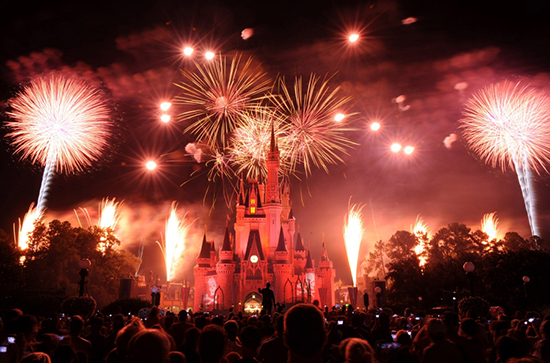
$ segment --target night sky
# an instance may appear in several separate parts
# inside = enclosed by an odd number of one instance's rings
[[[377,239],[387,240],[398,230],[408,230],[419,214],[434,232],[452,222],[460,222],[477,231],[484,213],[497,212],[501,237],[510,230],[529,238],[529,226],[516,173],[490,168],[468,150],[457,126],[463,105],[472,94],[487,85],[509,79],[547,86],[550,81],[549,6],[544,0],[522,1],[509,6],[497,1],[224,1],[165,1],[135,2],[117,0],[84,3],[63,1],[31,7],[29,2],[2,1],[1,10],[0,96],[2,111],[7,111],[7,101],[29,77],[55,70],[73,70],[90,79],[100,79],[112,103],[116,125],[109,150],[91,169],[77,175],[56,175],[52,181],[45,220],[66,219],[77,225],[74,208],[85,207],[95,219],[100,199],[107,197],[124,200],[121,219],[115,234],[121,239],[123,247],[135,253],[140,243],[145,243],[143,271],[153,268],[163,279],[160,253],[154,241],[159,240],[172,201],[178,201],[180,212],[189,211],[188,220],[194,220],[181,277],[190,277],[205,223],[210,237],[219,245],[228,211],[220,194],[212,210],[212,193],[202,203],[207,187],[203,166],[188,157],[176,159],[161,155],[182,151],[194,136],[182,133],[187,124],[173,122],[166,124],[159,122],[159,102],[177,96],[182,69],[192,69],[192,62],[181,55],[182,46],[190,41],[199,52],[208,49],[230,56],[238,52],[254,58],[270,76],[333,76],[331,85],[342,87],[341,96],[353,96],[351,112],[356,112],[354,130],[348,136],[359,144],[343,157],[345,164],[330,166],[330,172],[316,171],[310,177],[292,181],[293,210],[305,241],[311,245],[313,257],[318,260],[323,232],[330,259],[334,260],[338,278],[350,284],[341,226],[350,201],[364,204],[365,236],[360,256],[364,256]],[[0,227],[11,234],[14,225],[37,199],[43,169],[17,157],[5,137],[0,147]],[[534,178],[541,237],[550,239],[550,177],[544,174]],[[413,155],[393,154],[388,150],[393,141],[416,147]],[[150,157],[158,160],[159,168],[153,174],[144,170],[143,162]],[[352,30],[362,35],[357,43],[350,45],[346,38]],[[254,28],[254,36],[245,40],[240,37],[242,29]],[[382,128],[375,133],[368,128],[372,121],[380,121]],[[393,101],[402,94],[407,98],[401,105]],[[418,21],[404,25],[403,20],[412,17]],[[198,171],[200,176],[190,180],[191,172]],[[171,109],[173,119],[178,112],[177,105]],[[467,88],[458,91],[455,86],[460,83]],[[10,130],[2,128],[2,137]]]

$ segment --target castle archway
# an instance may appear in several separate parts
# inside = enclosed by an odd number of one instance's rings
[[[262,308],[262,299],[261,295],[257,292],[250,292],[246,297],[244,301],[244,312],[247,314],[258,314],[261,312]]]

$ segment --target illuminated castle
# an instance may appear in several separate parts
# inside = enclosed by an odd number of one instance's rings
[[[279,151],[272,131],[270,151],[266,162],[267,172],[267,181],[265,185],[250,178],[247,187],[242,181],[237,201],[234,239],[230,233],[227,224],[222,246],[216,252],[213,240],[208,242],[205,234],[194,271],[195,282],[194,301],[194,311],[227,310],[232,307],[237,311],[254,312],[261,308],[261,296],[258,292],[258,288],[263,288],[269,281],[275,294],[275,301],[281,303],[312,302],[319,299],[320,305],[334,306],[334,285],[335,271],[332,263],[328,258],[323,240],[320,262],[316,267],[309,250],[305,249],[299,232],[295,230],[296,221],[291,209],[289,187],[282,188],[279,182]]]

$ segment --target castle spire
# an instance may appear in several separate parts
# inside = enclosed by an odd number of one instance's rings
[[[305,268],[308,269],[309,269],[313,268],[313,264],[309,248],[307,251],[307,255]]]
[[[198,258],[204,258],[209,259],[210,257],[210,250],[211,244],[207,242],[206,237],[206,232],[203,237],[203,239],[200,253],[199,254]]]
[[[281,226],[280,233],[278,243],[276,250],[278,252],[287,252],[284,236],[283,229]]]
[[[324,233],[323,231],[323,236],[322,247],[320,260],[321,262],[325,262],[329,261],[328,255],[326,249],[324,239]]]
[[[277,153],[279,152],[277,142],[276,144],[276,140],[274,130],[274,122],[272,122],[271,129],[271,137],[270,152],[273,153]]]
[[[232,251],[231,247],[229,230],[228,227],[229,217],[228,215],[228,220],[226,221],[226,225],[223,242],[222,246],[220,250],[221,251]]]

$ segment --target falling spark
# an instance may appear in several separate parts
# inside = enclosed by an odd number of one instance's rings
[[[188,46],[185,46],[183,50],[183,54],[186,56],[191,56],[193,54],[194,50],[192,47]]]
[[[429,235],[428,226],[419,215],[417,217],[415,224],[411,226],[411,231],[415,236],[417,240],[417,244],[414,248],[414,251],[418,258],[420,267],[422,267],[426,264],[427,260],[425,254],[427,247],[427,240],[429,239]]]
[[[345,115],[341,113],[339,113],[335,115],[334,120],[337,122],[341,122],[345,117]]]
[[[359,34],[355,33],[353,34],[351,34],[348,39],[351,43],[355,43],[358,39],[359,38]]]
[[[178,85],[182,90],[181,95],[177,97],[177,103],[183,105],[187,110],[179,115],[179,121],[194,121],[185,131],[196,135],[200,141],[206,143],[211,147],[221,144],[225,148],[227,138],[240,124],[243,113],[254,110],[265,97],[265,93],[270,89],[270,81],[258,67],[254,69],[252,57],[242,64],[241,55],[237,55],[230,61],[225,57],[219,57],[215,61],[204,64],[195,64],[197,72],[184,71],[183,74],[186,81]]]
[[[485,162],[495,168],[500,167],[503,171],[509,168],[516,171],[521,188],[532,234],[538,236],[538,225],[536,216],[534,192],[532,188],[531,169],[538,173],[542,171],[548,172],[546,165],[550,160],[550,98],[544,93],[536,89],[522,84],[507,81],[496,84],[490,85],[473,96],[466,105],[463,114],[464,118],[460,120],[464,137],[469,147]]]
[[[362,219],[362,212],[363,206],[357,204],[349,205],[348,212],[344,219],[343,234],[347,255],[353,281],[353,286],[357,286],[357,268],[359,251],[364,231]]]
[[[291,169],[296,171],[296,165],[303,165],[306,175],[310,175],[312,166],[328,171],[328,165],[343,161],[339,154],[347,154],[347,150],[355,144],[345,136],[346,132],[351,131],[347,122],[334,122],[334,115],[350,101],[350,97],[339,97],[340,86],[333,89],[329,86],[329,79],[320,82],[320,78],[312,74],[304,88],[301,77],[295,78],[294,89],[288,89],[284,80],[280,80],[279,85],[281,96],[271,98],[277,109],[285,116],[289,124],[289,145],[291,145],[290,155]]]
[[[175,279],[178,265],[182,260],[182,256],[185,249],[185,243],[186,237],[190,224],[186,224],[186,214],[180,219],[177,212],[177,203],[173,202],[172,205],[170,215],[166,223],[165,230],[165,237],[162,244],[157,241],[157,243],[161,249],[165,261],[167,281]]]
[[[171,103],[169,102],[162,102],[160,105],[160,109],[163,111],[167,111],[171,107]]]
[[[19,227],[17,235],[17,245],[20,251],[25,252],[29,247],[29,241],[30,235],[33,231],[36,223],[43,215],[39,213],[38,208],[34,207],[34,203],[31,203],[28,211],[25,215],[22,222],[19,219]],[[20,261],[22,264],[25,259],[23,255]]]
[[[402,147],[401,145],[397,143],[393,143],[390,147],[390,150],[395,153],[399,152],[400,151]]]
[[[371,130],[376,131],[378,131],[379,130],[381,126],[380,123],[376,122],[372,122],[370,126]]]
[[[214,52],[208,51],[205,54],[205,58],[208,60],[212,60],[215,56]]]
[[[493,213],[488,213],[484,215],[481,221],[481,229],[484,233],[488,235],[488,241],[484,241],[483,244],[487,244],[493,240],[497,239],[498,233],[498,219],[496,216],[496,212],[491,212]]]
[[[406,146],[404,149],[404,153],[408,155],[411,155],[413,153],[415,148],[412,146]]]
[[[20,153],[22,158],[29,158],[33,164],[38,163],[45,166],[37,207],[37,213],[42,214],[44,210],[45,200],[53,172],[79,172],[92,165],[100,156],[107,144],[111,126],[109,109],[101,92],[81,79],[56,73],[52,73],[47,76],[34,78],[17,96],[10,101],[11,111],[6,113],[14,120],[6,123],[12,131],[6,136],[11,138],[16,148],[16,153]]]
[[[165,123],[169,122],[171,118],[170,115],[164,114],[162,115],[161,116],[161,121]]]
[[[145,165],[147,169],[151,171],[156,169],[157,165],[156,162],[152,161],[147,161]]]

